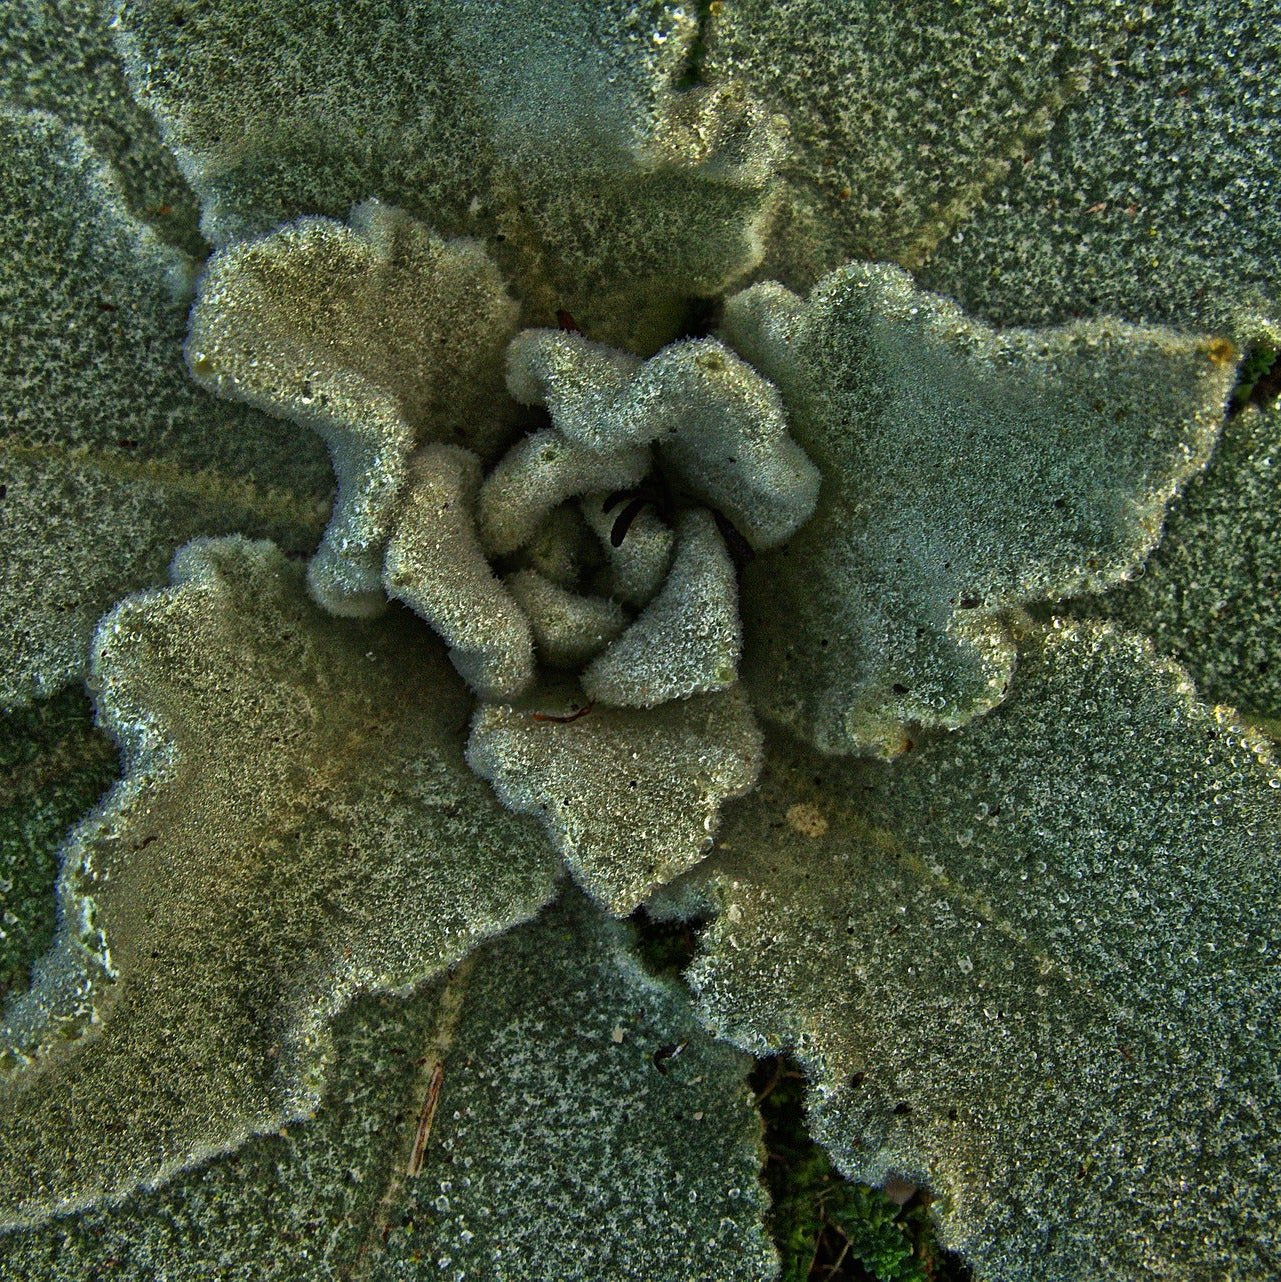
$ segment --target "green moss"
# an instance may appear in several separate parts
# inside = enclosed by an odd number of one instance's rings
[[[806,1128],[803,1103],[805,1076],[789,1057],[773,1056],[759,1059],[753,1081],[766,1130],[767,1163],[764,1174],[773,1200],[769,1226],[782,1259],[780,1282],[806,1282],[810,1279],[892,1282],[962,1282],[970,1276],[958,1259],[941,1251],[928,1215],[928,1197],[918,1190],[901,1206],[882,1190],[843,1179],[823,1150],[813,1142]]]
[[[1266,406],[1276,400],[1281,388],[1281,370],[1277,365],[1278,347],[1268,341],[1260,341],[1248,349],[1238,370],[1237,381],[1231,401],[1232,410],[1238,411],[1251,404]]]
[[[901,1206],[880,1190],[843,1179],[807,1130],[803,1104],[805,1077],[793,1059],[771,1056],[759,1059],[752,1076],[764,1127],[767,1159],[762,1176],[771,1193],[770,1232],[781,1258],[780,1282],[807,1282],[811,1278],[832,1282],[850,1279],[859,1282],[963,1282],[970,1276],[958,1259],[941,1251],[928,1215],[929,1197],[920,1191]],[[641,962],[652,974],[675,980],[693,960],[704,920],[662,921],[641,909],[631,919],[636,935],[635,949]]]
[[[929,1186],[945,1241],[991,1282],[1130,1282],[1154,1273],[1180,1278],[1275,1277],[1268,1218],[1276,1206],[1266,1174],[1281,1164],[1281,1140],[1254,1101],[1273,1088],[1278,980],[1278,771],[1264,745],[1225,711],[1201,703],[1188,676],[1144,641],[1107,624],[1062,622],[1019,632],[1019,675],[1006,703],[962,734],[920,743],[897,762],[848,764],[798,750],[788,768],[777,738],[756,794],[730,808],[706,872],[722,905],[687,973],[710,1029],[757,1055],[792,1046],[809,1074],[808,1126],[847,1177],[882,1186],[896,1174]],[[1189,1200],[1185,1189],[1204,1169],[1222,1192]]]

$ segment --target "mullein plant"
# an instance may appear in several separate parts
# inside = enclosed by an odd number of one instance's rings
[[[1281,177],[1281,11],[1274,5],[709,0],[225,0],[17,0],[6,16],[2,65],[0,567],[5,725],[0,939],[0,1276],[13,1279],[776,1278],[749,1057],[788,1051],[806,1071],[808,1127],[847,1178],[925,1187],[940,1238],[984,1280],[1276,1278],[1277,1056],[1281,633],[1276,507],[1281,415],[1269,402]],[[698,923],[699,946],[681,984],[640,964],[631,916]]]

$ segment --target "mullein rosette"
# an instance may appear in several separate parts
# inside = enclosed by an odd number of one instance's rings
[[[197,262],[191,225],[158,235],[151,184],[174,181],[171,162],[120,161],[93,96],[54,103],[80,130],[35,110],[0,115],[11,165],[0,187],[7,311],[24,317],[5,382],[6,701],[19,705],[83,677],[122,756],[120,781],[63,845],[56,933],[0,1027],[0,1268],[89,1270],[107,1249],[184,1269],[251,1171],[352,1171],[325,1194],[338,1258],[365,1276],[414,1276],[415,1251],[459,1277],[621,1267],[594,1207],[627,1185],[626,1258],[637,1276],[772,1277],[744,1052],[795,1051],[810,1077],[809,1125],[846,1175],[878,1184],[894,1174],[930,1188],[941,1234],[986,1279],[1268,1276],[1275,1257],[1277,903],[1281,778],[1266,740],[1140,635],[1239,686],[1255,724],[1274,718],[1269,604],[1248,607],[1249,669],[1205,656],[1178,621],[1223,559],[1270,574],[1266,502],[1277,414],[1252,408],[1224,423],[1244,342],[1270,331],[1267,288],[1243,270],[1239,308],[1203,301],[1204,251],[1169,221],[1170,298],[1147,305],[1132,272],[1081,267],[1075,216],[1036,195],[1104,126],[1055,59],[1095,69],[1140,37],[1161,66],[1192,58],[1162,18],[1145,34],[1101,8],[1039,14],[1055,38],[1019,55],[1020,83],[988,82],[983,49],[1012,57],[1015,29],[988,13],[932,53],[892,15],[864,14],[859,38],[802,4],[782,39],[767,5],[546,6],[514,23],[505,6],[410,6],[385,48],[347,11],[308,55],[247,78],[245,49],[287,38],[265,8],[244,0],[186,22],[153,3],[122,4],[111,39],[198,199],[213,255]],[[875,78],[898,75],[902,102],[933,102],[927,54],[961,103],[993,95],[992,114],[937,109],[930,129],[973,166],[942,167],[932,143],[885,149]],[[637,964],[623,917],[643,906],[651,918],[705,923],[685,993]],[[368,1136],[397,1133],[398,1090],[424,1099],[406,1166]],[[1120,221],[1098,256],[1152,251],[1112,199],[1091,215]],[[1051,282],[1025,328],[993,321],[1038,272]],[[1159,141],[1162,128],[1124,98],[1109,109]],[[256,1222],[241,1235],[253,1268],[272,1255]],[[1164,210],[1160,174],[1135,210]],[[1225,586],[1213,616],[1248,612]],[[391,1057],[402,1031],[423,1053]]]

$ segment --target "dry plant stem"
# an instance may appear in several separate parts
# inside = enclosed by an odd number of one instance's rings
[[[384,1248],[391,1229],[391,1215],[398,1202],[406,1179],[416,1177],[421,1170],[442,1088],[446,1059],[455,1038],[466,998],[468,982],[477,957],[474,952],[451,969],[440,993],[435,1023],[425,1045],[414,1087],[414,1098],[422,1098],[413,1135],[410,1140],[406,1157],[391,1166],[386,1186],[371,1221],[369,1230],[353,1265],[347,1282],[364,1282],[373,1264]]]

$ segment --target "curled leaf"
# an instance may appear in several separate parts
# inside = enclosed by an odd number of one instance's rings
[[[616,639],[627,626],[627,617],[620,605],[609,597],[588,595],[568,590],[528,568],[508,576],[505,581],[528,619],[540,660],[551,667],[574,671]]]
[[[723,802],[751,790],[760,766],[760,736],[747,701],[738,687],[720,693],[699,696],[641,710],[576,703],[557,690],[538,691],[517,705],[481,704],[474,718],[466,758],[510,809],[538,817],[578,883],[617,914],[630,912],[657,887],[698,864],[710,846]]]
[[[726,515],[755,548],[772,548],[788,539],[813,513],[819,478],[816,469],[788,433],[777,390],[716,339],[699,339],[670,344],[648,361],[638,362],[622,353],[562,332],[544,330],[522,332],[508,349],[508,386],[523,403],[546,405],[561,436],[596,452],[653,444],[662,462],[682,480],[692,496]]]
[[[1014,606],[1116,581],[1139,564],[1156,543],[1166,503],[1207,458],[1220,425],[1235,366],[1233,345],[1109,321],[1084,322],[1052,330],[991,331],[940,297],[915,290],[908,275],[894,267],[851,265],[827,276],[804,301],[776,284],[759,285],[730,299],[724,323],[731,342],[780,388],[790,429],[822,473],[817,514],[781,551],[748,567],[743,580],[747,675],[761,708],[828,752],[903,750],[907,723],[955,728],[1001,701],[1014,670],[1015,648],[1004,613]]]
[[[665,583],[628,629],[585,669],[582,686],[590,699],[621,707],[652,708],[671,700],[727,689],[735,684],[742,643],[735,569],[710,514],[696,509],[684,514],[678,527],[675,555]]]
[[[174,563],[175,586],[129,599],[103,621],[95,642],[93,678],[101,718],[120,742],[127,771],[100,811],[77,829],[63,855],[61,931],[28,993],[6,1013],[0,1081],[6,1124],[0,1136],[0,1220],[11,1225],[114,1198],[315,1109],[329,1051],[328,1021],[359,991],[402,989],[461,957],[477,940],[529,915],[550,895],[555,863],[530,828],[499,811],[463,762],[459,742],[469,699],[423,630],[337,621],[317,611],[303,592],[302,571],[271,545],[232,539],[189,544]]]
[[[611,0],[326,0],[302,4],[241,0],[183,11],[179,25],[163,0],[120,0],[117,34],[134,91],[155,113],[203,206],[203,231],[217,245],[264,232],[303,213],[339,216],[370,195],[406,209],[445,234],[480,236],[494,246],[533,323],[549,323],[558,307],[568,308],[595,337],[654,348],[689,296],[714,294],[759,261],[778,142],[771,116],[736,84],[682,88],[700,26],[692,7],[668,0],[642,7]]]
[[[486,478],[479,495],[478,512],[481,539],[491,558],[517,551],[532,540],[547,517],[566,500],[607,487],[626,488],[640,483],[650,466],[650,453],[644,446],[626,445],[604,450],[594,450],[548,429],[524,437],[513,446]]]
[[[609,570],[608,583],[614,596],[629,605],[642,606],[652,598],[669,572],[675,537],[671,527],[653,512],[645,509],[638,511],[627,526],[624,537],[614,541],[614,531],[620,515],[605,493],[585,496],[581,504],[581,512],[586,523],[596,536],[607,558]]]
[[[254,242],[231,246],[210,260],[192,314],[185,354],[194,376],[210,389],[314,429],[328,445],[338,479],[338,497],[328,529],[308,572],[316,599],[335,613],[356,617],[375,615],[386,606],[381,580],[383,553],[406,481],[409,454],[428,440],[460,443],[482,451],[494,449],[510,425],[501,391],[501,350],[515,325],[516,310],[495,267],[478,243],[445,241],[402,213],[371,201],[354,209],[349,225],[311,217]]]
[[[385,555],[384,578],[388,594],[406,604],[435,629],[449,647],[451,661],[476,694],[490,698],[512,697],[523,692],[534,675],[533,641],[521,599],[492,574],[476,533],[475,510],[482,469],[476,456],[455,446],[426,446],[415,455],[408,470],[408,490]]]

